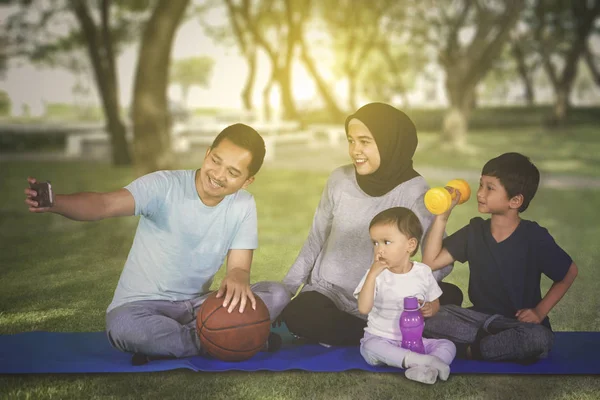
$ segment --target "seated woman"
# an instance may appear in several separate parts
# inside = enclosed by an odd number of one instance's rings
[[[413,168],[412,158],[417,146],[417,136],[415,126],[408,116],[392,106],[381,103],[372,103],[364,106],[346,119],[345,125],[352,164],[336,168],[328,179],[315,215],[309,235],[296,260],[282,281],[292,297],[303,284],[301,292],[286,306],[280,318],[292,333],[308,340],[330,345],[359,345],[367,323],[365,316],[360,314],[353,292],[371,263],[373,252],[368,227],[372,218],[380,212],[391,207],[405,207],[416,213],[426,233],[433,220],[433,216],[424,206],[424,194],[429,188],[427,182]],[[433,272],[443,292],[439,304],[462,304],[463,294],[457,286],[440,281],[453,270],[451,265]]]

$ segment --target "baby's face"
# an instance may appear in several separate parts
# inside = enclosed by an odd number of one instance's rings
[[[410,254],[415,250],[417,243],[416,238],[409,238],[404,234],[399,231],[397,226],[394,222],[393,224],[378,224],[371,227],[370,232],[371,239],[374,247],[374,251],[375,259],[391,267],[395,267],[405,265],[410,258]]]

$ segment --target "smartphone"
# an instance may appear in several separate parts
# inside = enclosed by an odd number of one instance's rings
[[[38,202],[38,208],[45,207],[51,207],[54,203],[54,198],[51,184],[48,180],[48,182],[42,182],[30,183],[30,188],[36,191],[36,196],[31,199]]]

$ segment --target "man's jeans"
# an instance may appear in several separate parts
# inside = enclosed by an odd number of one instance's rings
[[[106,316],[106,326],[108,338],[112,346],[122,351],[134,353],[140,353],[150,356],[161,356],[184,357],[198,355],[200,351],[200,343],[196,333],[196,314],[200,306],[211,293],[189,300],[177,301],[150,300],[146,301],[136,301],[122,305],[108,312]],[[275,320],[290,299],[290,294],[281,283],[274,282],[259,282],[250,286],[251,290],[264,301],[269,311],[271,320]]]

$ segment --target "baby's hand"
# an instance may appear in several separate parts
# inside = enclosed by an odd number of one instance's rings
[[[377,276],[385,269],[389,267],[387,263],[378,256],[376,256],[374,261],[369,271]]]
[[[425,302],[422,308],[421,307],[421,312],[424,318],[428,318],[432,316],[433,316],[433,308],[431,302]],[[420,299],[418,303],[423,304],[423,303]]]

